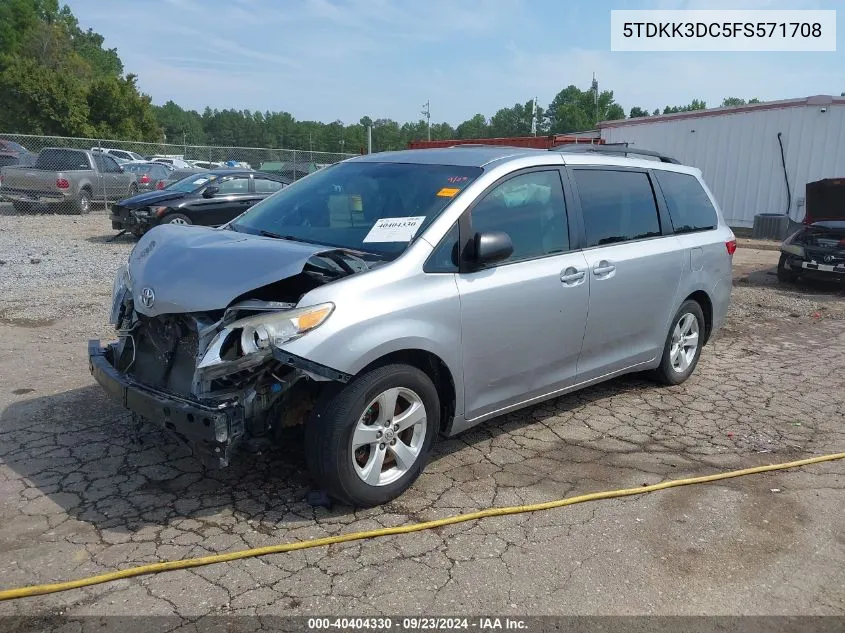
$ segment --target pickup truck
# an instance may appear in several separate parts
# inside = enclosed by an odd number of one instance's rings
[[[136,195],[138,191],[137,177],[135,173],[127,172],[110,156],[85,150],[62,148],[44,148],[38,155],[33,166],[3,167],[0,171],[0,197],[11,202],[18,212],[28,212],[39,206],[79,214],[89,213],[93,200],[100,202],[112,202]]]

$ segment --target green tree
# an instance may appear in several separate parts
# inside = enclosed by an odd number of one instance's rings
[[[490,138],[490,128],[484,115],[479,113],[475,115],[470,119],[458,125],[456,132],[456,136],[460,139]]]
[[[668,114],[681,112],[694,111],[706,109],[706,102],[695,98],[691,103],[683,106],[665,106],[662,114]]]
[[[597,121],[621,119],[625,117],[623,108],[615,102],[613,92],[605,90],[599,93],[597,99],[594,91],[590,89],[583,91],[573,85],[569,85],[557,94],[549,106],[546,115],[551,133],[564,133],[582,131],[596,128]]]
[[[629,118],[633,118],[648,117],[650,113],[646,110],[637,106],[631,108],[629,114]]]
[[[131,74],[124,78],[109,76],[97,80],[90,86],[87,96],[89,111],[89,119],[99,138],[145,141],[160,141],[161,130],[152,107],[150,97],[139,93],[136,84],[136,76]]]
[[[71,76],[45,66],[32,59],[12,55],[0,58],[0,120],[5,129],[23,133],[77,136],[90,136],[94,130],[89,121],[89,107],[85,88]]]

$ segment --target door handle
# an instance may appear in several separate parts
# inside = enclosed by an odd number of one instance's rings
[[[582,270],[580,271],[573,267],[567,267],[561,274],[560,278],[563,283],[569,285],[574,285],[578,282],[582,281],[585,277],[585,271]]]
[[[605,260],[602,260],[593,267],[593,271],[594,275],[599,276],[605,276],[615,271],[615,266]]]

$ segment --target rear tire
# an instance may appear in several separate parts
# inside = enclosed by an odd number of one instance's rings
[[[92,199],[91,193],[86,188],[80,191],[77,200],[72,203],[70,209],[73,214],[80,215],[84,215],[90,213],[91,209]]]
[[[308,466],[316,485],[336,499],[354,506],[369,507],[383,504],[396,498],[411,486],[423,470],[440,425],[440,405],[438,393],[431,379],[418,368],[403,364],[393,364],[375,369],[359,377],[340,390],[331,394],[315,410],[305,428],[305,449]]]
[[[699,360],[704,339],[705,331],[705,322],[703,312],[700,305],[696,301],[687,300],[680,307],[673,318],[666,339],[660,365],[653,373],[654,378],[660,383],[668,385],[678,385],[686,381],[693,372]]]
[[[173,224],[188,225],[192,224],[191,220],[185,215],[176,213],[165,215],[162,219],[160,223],[163,224]]]
[[[777,268],[777,277],[780,282],[785,283],[793,283],[797,281],[799,277],[799,273],[787,267],[786,264],[788,260],[788,255],[784,253],[781,253]]]

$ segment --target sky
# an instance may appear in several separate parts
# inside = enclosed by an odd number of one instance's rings
[[[836,53],[639,53],[610,51],[610,10],[615,9],[843,9],[838,0],[389,0],[65,0],[84,28],[92,28],[105,37],[105,47],[117,48],[127,72],[138,74],[139,87],[159,105],[171,99],[185,108],[202,110],[206,107],[289,112],[299,120],[358,122],[361,117],[390,118],[402,122],[420,120],[424,103],[429,100],[432,123],[445,121],[455,125],[479,113],[491,116],[500,108],[535,98],[545,108],[558,92],[571,84],[587,90],[595,72],[601,90],[611,90],[626,112],[634,105],[651,110],[702,99],[712,108],[727,96],[773,100],[845,92],[845,39],[839,10]]]

